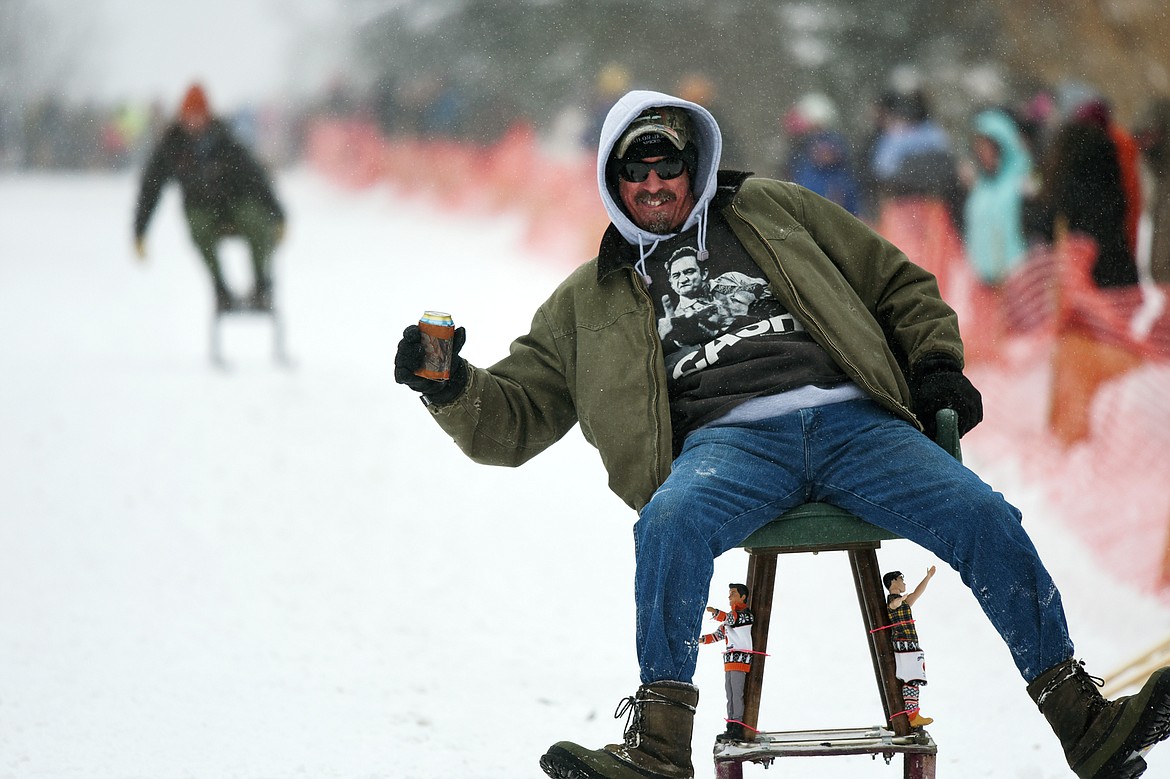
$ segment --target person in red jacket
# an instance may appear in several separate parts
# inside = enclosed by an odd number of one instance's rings
[[[717,740],[743,740],[745,735],[744,712],[744,694],[746,678],[750,668],[753,651],[752,637],[753,613],[747,608],[748,589],[745,584],[733,583],[728,586],[730,611],[725,612],[710,606],[705,609],[712,618],[722,623],[714,633],[702,635],[700,639],[703,644],[710,644],[722,640],[726,642],[726,648],[724,653],[725,687],[727,698],[727,729]]]

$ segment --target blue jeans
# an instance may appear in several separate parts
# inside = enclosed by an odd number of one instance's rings
[[[642,510],[635,525],[637,646],[642,683],[666,680],[690,682],[695,669],[701,625],[716,558],[786,510],[809,501],[831,503],[922,546],[957,571],[1007,645],[1025,682],[1073,656],[1060,595],[1021,524],[1020,512],[972,472],[912,426],[866,399],[806,409],[746,425],[706,427],[689,434],[669,476]]]

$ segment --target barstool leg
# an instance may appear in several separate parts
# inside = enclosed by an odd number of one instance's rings
[[[715,764],[715,773],[716,779],[743,779],[742,762],[738,761],[733,762],[723,761],[717,761]]]
[[[936,755],[930,754],[906,754],[904,758],[904,779],[936,779]]]
[[[896,678],[895,663],[891,641],[887,630],[875,630],[889,625],[889,618],[882,587],[876,552],[873,548],[848,551],[856,589],[868,638],[874,670],[886,718],[895,734],[901,736],[909,735],[910,727],[906,716],[894,716],[905,709],[900,684]]]
[[[752,730],[758,729],[758,722],[767,645],[776,575],[777,553],[749,553],[747,585],[750,593],[750,601],[753,618],[752,638],[754,654],[745,683],[744,700],[744,722]],[[746,738],[753,739],[753,732],[747,732]]]

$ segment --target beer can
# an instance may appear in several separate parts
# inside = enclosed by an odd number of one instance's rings
[[[453,357],[453,342],[455,329],[452,317],[447,313],[429,310],[424,312],[418,323],[424,350],[424,361],[422,367],[414,372],[420,377],[440,381],[449,380]]]

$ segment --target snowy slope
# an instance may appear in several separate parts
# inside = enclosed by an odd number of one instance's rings
[[[290,231],[279,256],[279,288],[295,370],[273,368],[264,320],[229,321],[223,336],[234,370],[217,372],[206,363],[210,295],[171,191],[151,228],[149,262],[135,262],[128,238],[134,186],[131,176],[0,177],[0,709],[0,779],[310,779],[539,777],[538,757],[550,743],[564,738],[598,746],[621,737],[612,709],[634,686],[631,513],[608,492],[598,459],[577,431],[522,470],[491,469],[467,462],[390,373],[397,334],[426,308],[448,309],[469,332],[465,356],[482,365],[496,360],[566,270],[523,250],[520,225],[509,219],[468,218],[379,191],[343,193],[303,171],[277,182],[290,212]],[[953,572],[942,570],[915,609],[933,675],[922,701],[940,749],[939,777],[1070,777],[999,640]],[[845,558],[825,555],[783,559],[762,720],[768,729],[876,724],[880,712]],[[1170,609],[1104,576],[1010,472],[972,463],[1020,506],[1062,589],[1080,656],[1103,674],[1168,632]],[[694,742],[697,775],[709,777],[711,739],[722,727],[722,675],[717,648],[707,648],[696,679],[703,691]],[[751,776],[900,776],[901,767],[850,758],[792,760]],[[882,548],[882,564],[914,578],[934,560],[903,541]],[[719,559],[710,602],[724,604],[727,584],[745,577],[746,556],[737,551]],[[1170,777],[1170,746],[1151,754],[1150,777]],[[246,286],[246,258],[232,246],[231,277]]]

